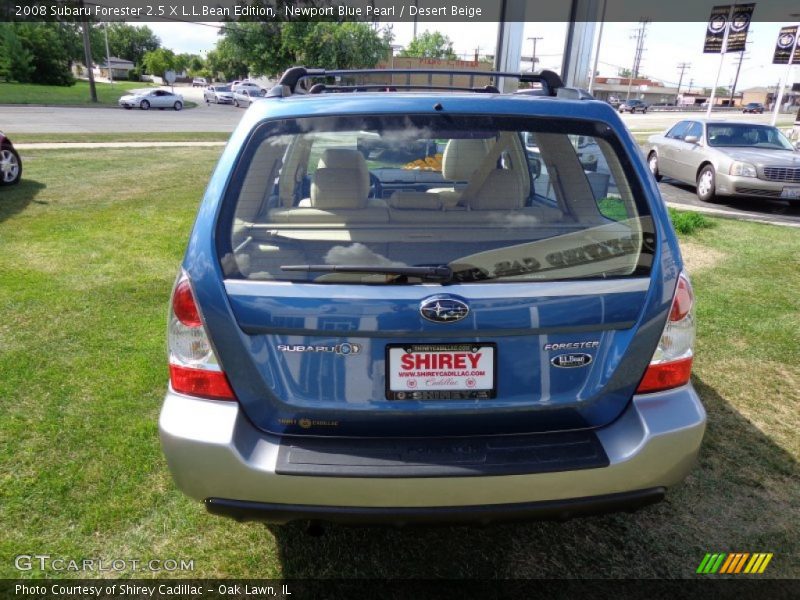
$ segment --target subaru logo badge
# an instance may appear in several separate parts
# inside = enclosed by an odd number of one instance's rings
[[[465,318],[469,313],[469,308],[465,301],[450,296],[434,296],[423,300],[420,306],[420,312],[423,318],[429,321],[440,323],[449,323],[459,321]]]

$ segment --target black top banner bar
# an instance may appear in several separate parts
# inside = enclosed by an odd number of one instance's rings
[[[529,22],[564,22],[570,20],[570,14],[584,15],[579,20],[600,21],[601,3],[597,0],[509,0],[504,13],[501,0],[83,0],[0,0],[0,21],[76,21],[85,18],[98,21],[212,21],[239,20],[288,21],[369,21],[381,23],[394,22],[497,22],[503,20],[503,14],[514,15],[514,19]],[[605,22],[630,22],[644,19],[655,22],[706,22],[715,2],[699,0],[607,0]],[[757,3],[755,12],[745,10],[746,5],[737,6],[733,20],[742,19],[745,13],[762,22],[789,22],[797,20],[800,7],[797,0],[763,0]]]

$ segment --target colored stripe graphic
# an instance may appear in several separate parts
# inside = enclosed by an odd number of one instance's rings
[[[768,564],[773,557],[773,553],[706,553],[695,573],[702,574],[760,574],[764,572]]]

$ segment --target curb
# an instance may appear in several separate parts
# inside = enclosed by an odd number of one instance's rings
[[[55,108],[78,109],[114,109],[119,110],[123,108],[118,105],[98,104],[77,105],[61,104],[30,104],[18,103],[14,104],[0,103],[0,108],[30,108]],[[190,110],[198,107],[202,105],[202,103],[193,101],[188,101],[195,105],[193,106],[187,106],[185,101],[184,103],[183,110]],[[159,110],[157,107],[152,110]],[[164,108],[164,110],[173,110]]]
[[[690,205],[672,202],[664,202],[669,207],[677,210],[704,213],[713,216],[735,220],[743,221],[756,222],[764,224],[788,227],[800,228],[800,222],[794,222],[778,221],[765,219],[763,215],[742,211],[733,211],[715,208]]]
[[[93,149],[134,148],[153,148],[192,147],[222,147],[226,145],[227,141],[165,141],[159,142],[156,141],[152,142],[35,142],[15,144],[15,148],[22,150],[48,150],[71,149]]]

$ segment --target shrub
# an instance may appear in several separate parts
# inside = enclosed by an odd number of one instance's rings
[[[679,234],[690,234],[699,229],[706,229],[714,226],[714,222],[700,213],[689,211],[679,211],[669,207],[669,215],[675,229]]]

